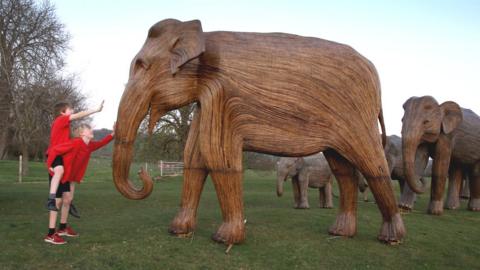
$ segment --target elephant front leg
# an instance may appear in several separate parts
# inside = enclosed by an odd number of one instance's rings
[[[416,201],[416,195],[404,181],[402,181],[403,185],[403,190],[401,193],[399,205],[400,208],[405,210],[410,211],[413,209],[415,201]]]
[[[299,182],[299,191],[300,195],[299,198],[300,200],[298,206],[295,208],[300,209],[309,209],[308,194],[308,183],[309,179],[307,174],[307,176],[300,174],[298,184]]]
[[[443,136],[440,136],[437,142],[435,150],[435,158],[433,162],[432,169],[431,193],[431,197],[428,209],[428,213],[434,215],[441,215],[443,212],[443,196],[445,188],[446,179],[448,174],[448,169],[450,164],[451,150],[451,144],[449,140]]]
[[[294,206],[292,206],[296,209],[299,208],[300,202],[301,201],[300,196],[300,186],[298,178],[298,175],[296,175],[292,177],[292,187],[294,202]]]
[[[212,235],[213,240],[220,243],[231,244],[235,244],[243,242],[245,238],[245,230],[242,191],[242,173],[239,171],[216,171],[211,173],[211,175],[216,191],[223,217],[223,222],[217,231],[217,232]]]
[[[356,181],[354,168],[350,163],[336,152],[332,150],[326,150],[324,154],[336,179],[339,186],[340,194],[340,201],[339,212],[337,215],[336,220],[330,228],[329,233],[333,235],[352,237],[356,234],[356,219],[358,187],[358,181]]]
[[[191,235],[195,229],[196,225],[196,216],[201,194],[207,174],[207,171],[202,169],[184,169],[184,179],[182,195],[181,206],[180,210],[172,221],[168,230],[170,234],[182,237],[187,237]]]
[[[208,173],[206,169],[205,162],[200,152],[198,139],[199,131],[199,115],[197,111],[191,125],[184,151],[184,178],[180,210],[171,223],[168,231],[173,235],[182,236],[189,236],[194,231],[196,224],[196,216],[202,190]]]
[[[450,210],[457,209],[460,205],[460,191],[462,179],[462,170],[460,166],[451,163],[450,168],[448,190],[448,192],[446,206],[447,209],[452,209]]]

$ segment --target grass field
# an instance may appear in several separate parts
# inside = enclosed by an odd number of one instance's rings
[[[16,183],[17,163],[9,161],[0,161],[0,269],[480,269],[480,214],[466,211],[466,202],[462,201],[461,209],[454,211],[446,210],[443,216],[438,217],[425,214],[428,196],[421,196],[414,211],[403,216],[408,233],[403,243],[397,246],[386,246],[376,240],[381,221],[378,209],[374,203],[359,202],[358,223],[358,232],[356,237],[349,239],[328,236],[327,229],[336,216],[338,202],[335,200],[335,209],[320,209],[316,207],[317,192],[309,190],[311,210],[296,210],[291,207],[293,202],[290,184],[286,185],[284,196],[277,199],[275,192],[275,177],[273,173],[246,171],[244,185],[244,198],[247,221],[247,239],[245,243],[234,247],[227,256],[224,252],[225,246],[210,241],[210,236],[221,222],[221,214],[212,183],[208,180],[201,199],[197,229],[192,239],[179,239],[167,234],[168,225],[176,213],[180,199],[181,177],[170,178],[157,182],[151,196],[141,201],[131,201],[121,196],[112,184],[109,162],[104,160],[92,160],[84,182],[77,189],[75,202],[82,215],[81,219],[70,219],[72,225],[81,235],[76,239],[67,238],[68,244],[61,246],[53,246],[43,242],[47,227],[47,212],[44,208],[47,194],[47,180],[43,164],[31,162],[31,176],[26,178],[24,183]]]

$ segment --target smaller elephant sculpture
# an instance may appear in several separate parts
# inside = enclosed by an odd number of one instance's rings
[[[283,191],[283,183],[289,176],[292,180],[292,186],[294,197],[294,208],[299,209],[306,209],[310,208],[307,193],[308,187],[313,188],[317,188],[319,191],[319,207],[324,208],[333,208],[332,187],[333,179],[333,175],[327,162],[323,154],[318,154],[313,156],[292,158],[282,157],[277,163],[277,195],[282,197]]]
[[[417,193],[421,193],[425,190],[417,186],[414,166],[415,162],[415,154],[420,147],[427,146],[429,156],[433,159],[432,172],[431,195],[428,213],[435,215],[442,215],[444,206],[443,197],[447,178],[449,179],[448,190],[448,198],[446,204],[446,209],[457,209],[460,204],[459,196],[462,179],[466,175],[469,180],[470,197],[468,205],[468,209],[472,211],[480,211],[480,117],[471,110],[460,107],[457,103],[450,101],[439,104],[431,95],[421,97],[412,97],[403,104],[405,113],[402,122],[402,148],[404,161],[404,171],[407,182],[411,189]]]
[[[308,188],[314,188],[319,190],[319,207],[324,208],[333,208],[333,196],[332,187],[334,176],[327,161],[322,153],[318,154],[306,157],[299,157],[295,158],[283,157],[277,162],[277,194],[279,197],[283,195],[283,184],[288,178],[292,178],[292,186],[294,197],[294,208],[299,209],[309,209],[308,194],[307,192]],[[359,190],[365,194],[366,189],[368,186],[362,175],[357,171],[357,176],[359,180]]]

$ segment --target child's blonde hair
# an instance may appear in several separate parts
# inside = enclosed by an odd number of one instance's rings
[[[74,136],[75,137],[80,137],[81,132],[86,129],[92,129],[90,125],[85,123],[83,123],[79,124],[75,129],[73,134]]]

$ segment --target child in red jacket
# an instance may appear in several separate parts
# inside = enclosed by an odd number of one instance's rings
[[[80,119],[101,111],[103,107],[103,101],[97,109],[83,111],[75,113],[70,103],[62,102],[55,105],[54,109],[56,118],[52,124],[50,138],[50,143],[46,153],[48,158],[50,149],[51,149],[57,145],[70,141],[70,121]],[[63,160],[61,155],[54,160],[52,167],[53,169],[53,174],[50,179],[50,184],[49,197],[47,201],[47,208],[51,211],[59,211],[56,207],[55,198],[61,197],[61,193],[68,190],[60,190],[58,195],[57,193],[59,186],[60,179],[62,178],[64,171]],[[74,211],[73,215],[78,217]],[[76,208],[72,207],[72,211]],[[65,186],[60,187],[65,189]]]
[[[81,182],[87,168],[91,153],[104,146],[113,139],[114,133],[106,136],[100,141],[92,141],[93,137],[93,131],[89,125],[85,124],[81,124],[76,130],[77,137],[65,143],[57,145],[49,150],[47,165],[49,169],[50,175],[54,175],[53,165],[58,157],[63,157],[63,162],[64,172],[60,182],[60,186],[66,186],[66,188],[59,188],[59,190],[68,190],[63,192],[61,198],[56,198],[56,207],[61,209],[60,228],[55,234],[55,228],[57,216],[57,211],[50,211],[49,222],[49,231],[43,241],[55,244],[63,244],[67,242],[61,236],[75,237],[79,235],[70,227],[67,227],[67,222],[70,206],[73,199],[75,187],[75,182]]]

